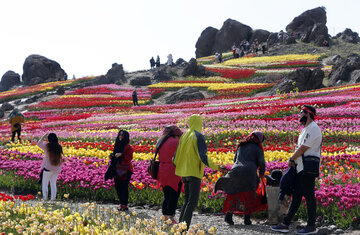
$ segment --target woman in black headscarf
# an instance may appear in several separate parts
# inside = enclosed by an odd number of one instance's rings
[[[117,192],[120,201],[120,205],[118,209],[124,211],[128,210],[127,203],[128,205],[128,199],[129,195],[128,186],[131,176],[134,172],[131,160],[133,159],[133,149],[130,145],[129,133],[124,130],[120,130],[115,140],[115,144],[114,146],[113,153],[109,156],[111,160],[109,168],[105,175],[105,180],[112,178],[114,178],[115,188]]]

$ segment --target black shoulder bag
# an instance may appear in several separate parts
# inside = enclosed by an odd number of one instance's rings
[[[304,156],[304,154],[302,155],[303,167],[303,172],[304,174],[316,177],[320,176],[319,175],[320,161],[320,157],[314,156]]]

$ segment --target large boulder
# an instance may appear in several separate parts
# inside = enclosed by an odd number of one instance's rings
[[[325,8],[319,7],[306,11],[300,15],[294,18],[292,22],[286,26],[286,30],[291,36],[294,32],[301,34],[301,40],[306,43],[313,42],[317,45],[321,46],[324,40],[329,41],[328,30],[326,26],[326,21],[327,21]]]
[[[135,86],[144,86],[151,85],[151,78],[148,76],[137,76],[135,77],[130,80],[130,85]]]
[[[16,73],[13,71],[9,70],[2,76],[0,84],[0,92],[3,91],[9,90],[12,87],[20,84],[20,75]]]
[[[107,74],[106,74],[104,82],[107,83],[124,82],[126,82],[125,73],[122,64],[113,63],[112,66],[112,68],[108,70]]]
[[[189,87],[185,87],[173,93],[165,98],[166,104],[173,104],[185,101],[196,100],[205,98],[204,97],[204,95],[198,90],[200,89]]]
[[[266,30],[260,29],[256,29],[252,34],[252,35],[250,39],[250,43],[254,42],[256,40],[260,43],[267,42],[267,40],[270,34],[270,32]]]
[[[268,37],[266,43],[267,41],[267,44],[268,48],[278,42],[278,33],[270,33]]]
[[[217,52],[221,52],[230,51],[232,47],[233,44],[239,45],[240,44],[242,40],[250,40],[250,39],[252,35],[252,28],[235,20],[229,19],[227,19],[224,23],[222,27],[216,34],[216,36],[213,48],[211,54],[215,54]]]
[[[159,82],[163,81],[167,81],[171,80],[171,76],[166,72],[166,68],[165,67],[161,68],[161,67],[157,69],[156,69],[154,73],[153,74],[152,80],[153,79],[155,81]]]
[[[65,72],[57,62],[40,55],[31,55],[26,58],[23,67],[23,72],[22,79],[24,83],[28,85],[32,85],[40,83],[55,81],[62,81],[67,80],[67,75]]]
[[[3,110],[1,108],[0,110],[0,118],[3,118],[5,114]]]
[[[339,60],[339,62],[334,65],[331,72],[329,76],[329,85],[333,85],[337,84],[338,81],[349,82],[351,79],[351,73],[355,70],[359,70],[360,68],[360,56],[357,54],[351,54],[353,55],[349,55],[347,59],[343,60]]]
[[[14,106],[7,102],[6,102],[2,104],[0,109],[4,111],[9,111],[14,109]]]
[[[355,71],[351,72],[349,85],[350,84],[360,83],[360,70],[353,70]]]
[[[196,53],[196,58],[198,58],[211,55],[215,40],[216,36],[216,34],[219,30],[212,27],[207,27],[201,34],[197,41],[195,46],[196,48],[195,55]]]
[[[359,36],[357,32],[353,32],[351,29],[347,28],[341,33],[340,38],[345,41],[351,43],[356,43],[360,42],[360,40]]]
[[[283,93],[287,93],[293,91],[297,88],[299,92],[305,91],[308,90],[317,89],[322,87],[323,80],[324,78],[324,72],[319,68],[312,70],[306,68],[302,68],[290,73],[283,78],[283,80],[272,88],[270,94],[273,95],[277,92]]]
[[[196,59],[192,58],[189,62],[188,64],[184,69],[182,76],[186,77],[187,76],[205,76],[206,73],[205,68],[204,66],[200,65],[198,65]]]

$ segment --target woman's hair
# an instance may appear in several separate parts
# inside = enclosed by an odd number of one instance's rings
[[[62,155],[63,153],[62,147],[58,142],[58,138],[55,133],[50,133],[48,136],[48,143],[46,144],[49,155],[49,158],[50,164],[56,166],[60,164]]]
[[[113,151],[114,155],[116,153],[123,153],[124,148],[130,141],[129,137],[129,133],[128,132],[124,130],[120,130],[115,140],[115,143]],[[123,138],[120,142],[119,137],[121,133],[123,136]]]
[[[177,126],[173,125],[169,125],[168,127],[167,125],[163,131],[162,135],[158,141],[156,145],[156,151],[157,153],[163,143],[165,143],[168,138],[172,137],[181,136],[183,133]]]
[[[253,143],[257,144],[263,149],[262,143],[265,139],[265,137],[263,133],[261,132],[253,132],[245,138],[243,140],[239,141],[237,148],[248,143]]]

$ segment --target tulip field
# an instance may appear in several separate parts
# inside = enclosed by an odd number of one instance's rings
[[[266,138],[264,145],[267,175],[274,169],[286,170],[287,161],[293,152],[302,127],[297,120],[301,105],[307,104],[314,105],[317,109],[316,121],[323,133],[321,174],[316,183],[317,219],[320,224],[334,224],[342,228],[360,228],[360,84],[325,88],[298,93],[282,94],[271,96],[251,96],[252,94],[269,89],[273,84],[239,82],[242,78],[256,76],[259,70],[291,70],[301,67],[322,67],[318,60],[321,55],[289,55],[274,57],[253,57],[228,60],[221,64],[206,65],[207,69],[220,73],[218,77],[206,78],[188,78],[183,81],[172,81],[159,83],[137,89],[140,106],[132,106],[131,93],[133,88],[114,84],[99,85],[68,91],[63,95],[30,106],[24,114],[26,121],[23,131],[23,142],[7,143],[11,136],[9,124],[5,120],[0,123],[0,142],[3,146],[0,150],[0,189],[12,189],[18,192],[31,192],[35,195],[42,189],[36,182],[39,177],[41,161],[43,154],[36,144],[38,139],[47,131],[56,132],[63,147],[66,160],[58,180],[58,199],[63,201],[72,200],[113,202],[116,198],[113,180],[103,181],[109,162],[108,156],[112,151],[115,137],[120,129],[129,130],[132,145],[134,149],[134,173],[130,182],[130,205],[161,205],[163,196],[158,184],[146,171],[149,161],[154,155],[155,144],[165,126],[172,124],[179,126],[183,131],[187,130],[189,117],[193,114],[200,114],[205,122],[203,131],[208,147],[208,155],[213,161],[230,169],[233,163],[234,151],[238,141],[253,131],[263,131]],[[213,192],[213,186],[222,173],[206,168],[201,187],[201,194],[198,209],[207,212],[221,212],[225,194]],[[151,105],[150,101],[166,90],[176,90],[186,86],[196,87],[214,92],[214,97],[175,104]],[[43,211],[43,206],[37,205],[24,209],[18,198],[11,200],[0,199],[0,214],[9,214],[6,218],[28,215],[30,210]],[[56,214],[61,214],[65,220],[80,221],[79,229],[84,231],[84,220],[89,222],[94,230],[103,231],[114,228],[103,225],[87,214],[80,215],[64,209],[53,210],[49,220]],[[297,214],[301,218],[306,218],[306,210],[303,204]],[[0,97],[11,97],[12,91],[0,93]],[[30,93],[39,92],[40,87],[29,87]],[[133,217],[133,223],[145,224]],[[12,231],[9,225],[0,230]],[[153,221],[147,221],[145,227],[150,225]],[[183,202],[182,196],[179,201],[180,206]],[[214,229],[206,232],[213,233]]]

